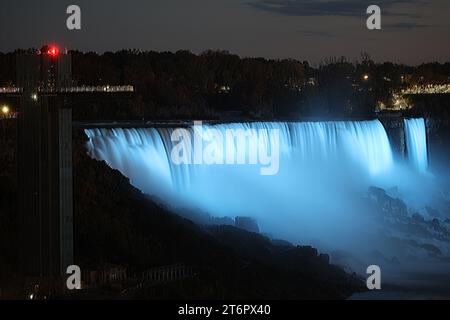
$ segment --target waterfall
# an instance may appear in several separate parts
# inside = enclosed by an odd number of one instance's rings
[[[404,121],[406,141],[406,145],[408,156],[409,161],[417,171],[421,172],[426,172],[428,165],[427,145],[426,130],[425,121],[422,117],[417,119],[405,119]]]
[[[272,177],[260,176],[258,164],[232,165],[218,165],[174,164],[171,158],[171,152],[175,145],[171,138],[174,128],[85,129],[89,139],[87,145],[89,155],[96,159],[105,161],[111,167],[118,170],[128,177],[133,185],[148,194],[156,196],[171,204],[183,206],[190,205],[202,208],[213,214],[221,214],[230,216],[241,213],[250,214],[255,210],[265,211],[263,203],[278,196],[278,200],[286,204],[297,201],[304,196],[307,203],[313,201],[307,194],[311,192],[337,194],[343,186],[358,184],[364,180],[387,172],[393,166],[393,158],[388,138],[383,126],[378,120],[368,121],[294,122],[289,123],[273,122],[233,123],[212,125],[206,124],[200,129],[194,126],[185,129],[193,135],[199,135],[211,144],[220,144],[207,136],[210,128],[225,136],[228,129],[258,132],[268,132],[272,130],[279,130],[279,172]],[[242,141],[235,141],[231,144],[224,145],[225,152],[236,152],[245,147]],[[275,144],[271,135],[264,134],[260,148],[268,150]],[[261,201],[261,193],[266,193],[271,196]],[[287,200],[291,195],[296,200]]]
[[[194,163],[196,151],[192,151],[192,163],[175,164],[173,160],[173,149],[181,143],[190,149],[189,140],[173,141],[173,136],[177,128],[160,127],[146,128],[102,128],[85,130],[88,140],[86,145],[88,153],[92,158],[106,162],[111,168],[119,170],[135,187],[169,205],[180,213],[187,209],[197,212],[204,212],[217,217],[250,216],[256,218],[263,232],[269,232],[294,241],[321,238],[334,242],[354,243],[354,235],[367,230],[367,222],[362,222],[367,216],[367,201],[363,199],[370,185],[387,189],[396,187],[408,193],[408,198],[417,201],[413,205],[422,206],[425,200],[423,191],[417,192],[419,177],[399,163],[395,163],[387,133],[379,120],[365,121],[283,122],[263,122],[203,124],[201,128],[194,126],[184,127],[185,131],[192,135],[192,142],[197,138],[203,139],[203,152],[213,146],[216,151],[223,147],[223,154],[236,153],[242,149],[246,160],[244,164],[208,164]],[[424,120],[406,120],[407,146],[411,159],[418,159],[419,166],[414,171],[426,169],[426,145]],[[261,150],[268,154],[279,151],[279,170],[273,175],[261,175],[261,163],[249,161],[252,148]],[[227,130],[241,130],[259,138],[259,144],[252,140],[235,140],[230,143],[220,138],[226,136]],[[278,130],[278,135],[268,134],[272,130]],[[275,148],[275,137],[279,142],[279,149]]]
[[[377,120],[371,121],[352,121],[330,122],[317,122],[295,123],[291,124],[293,128],[293,147],[299,149],[303,158],[319,154],[332,161],[338,153],[345,153],[352,160],[358,163],[362,166],[370,173],[374,175],[386,171],[391,168],[393,161],[392,153],[388,137],[381,123]]]
[[[281,157],[290,158],[294,157],[299,167],[317,161],[327,166],[327,161],[347,161],[362,167],[369,173],[373,175],[388,170],[392,165],[392,154],[387,135],[381,123],[377,120],[371,121],[344,121],[283,123],[269,122],[235,123],[212,125],[204,125],[200,134],[196,127],[187,128],[193,135],[199,133],[204,140],[209,129],[214,129],[225,135],[227,130],[249,130],[260,131],[279,130],[280,136]],[[188,188],[198,166],[186,165],[174,165],[171,160],[171,151],[175,144],[171,139],[171,134],[174,129],[168,128],[132,128],[128,129],[114,128],[112,129],[90,129],[84,130],[89,139],[87,146],[89,154],[95,159],[104,160],[113,168],[117,169],[130,178],[132,183],[146,192],[151,192],[147,183],[149,179],[154,179],[157,189],[183,191],[183,188]],[[228,149],[232,148],[235,153],[237,149],[243,149],[242,141],[237,141],[232,145],[226,145]],[[266,150],[272,145],[270,137],[266,136]]]

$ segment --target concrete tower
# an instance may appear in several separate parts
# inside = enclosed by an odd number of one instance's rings
[[[23,88],[18,116],[18,172],[21,255],[20,264],[27,276],[42,278],[59,278],[73,261],[73,215],[72,148],[72,110],[68,107],[64,96],[57,94],[58,88],[71,86],[71,54],[62,53],[55,47],[46,46],[39,52],[18,54],[16,58],[17,70],[17,86]]]

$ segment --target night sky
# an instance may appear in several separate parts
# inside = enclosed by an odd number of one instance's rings
[[[345,56],[352,60],[359,57],[361,52],[367,52],[377,61],[391,61],[412,64],[435,61],[450,61],[450,0],[202,0],[7,0],[0,0],[0,51],[11,51],[17,48],[40,47],[43,43],[54,42],[71,49],[90,50],[102,52],[128,48],[162,51],[186,49],[199,53],[207,49],[221,49],[244,56],[260,56],[270,58],[293,58],[317,63],[326,57]],[[366,27],[366,7],[371,4],[378,4],[382,10],[382,31],[369,31]],[[66,27],[66,7],[71,4],[80,5],[82,12],[82,31],[69,31]]]

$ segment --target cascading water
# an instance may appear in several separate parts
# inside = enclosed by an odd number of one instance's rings
[[[200,131],[195,127],[188,128],[193,135],[199,135],[204,140],[209,140],[210,145],[218,142],[207,138],[207,132],[212,129],[218,131],[225,137],[227,130],[260,131],[279,130],[282,160],[293,159],[299,168],[312,162],[343,161],[359,166],[372,176],[381,173],[391,168],[393,161],[392,154],[387,135],[380,121],[341,122],[269,123],[239,123],[212,125],[204,125]],[[125,175],[129,177],[134,185],[151,194],[158,194],[162,185],[164,190],[187,191],[183,189],[192,187],[190,180],[195,178],[195,172],[202,169],[195,165],[175,165],[171,159],[171,151],[176,144],[171,139],[172,128],[154,128],[126,129],[116,128],[114,129],[89,129],[85,131],[89,139],[87,147],[90,155],[98,160],[104,160],[112,167],[119,170]],[[233,145],[228,144],[224,147],[234,152],[247,149],[245,144],[253,141],[233,140]],[[270,136],[266,136],[266,149],[270,149],[271,144]],[[218,167],[205,166],[212,171]],[[158,188],[149,188],[153,184]],[[149,179],[153,182],[148,184]],[[321,163],[326,166],[330,164]]]
[[[426,172],[428,165],[427,145],[426,130],[425,121],[422,117],[417,119],[405,119],[404,122],[406,141],[406,145],[408,156],[410,162],[418,171],[422,172]]]
[[[279,130],[280,156],[278,173],[271,176],[262,176],[258,165],[218,165],[174,164],[171,158],[171,152],[176,144],[171,138],[174,129],[166,128],[113,129],[89,129],[85,132],[89,138],[87,146],[89,154],[94,158],[105,161],[113,168],[117,169],[130,179],[131,183],[147,194],[156,196],[175,207],[185,207],[198,208],[214,216],[234,217],[240,215],[254,216],[265,231],[279,233],[292,240],[307,237],[316,237],[323,232],[336,233],[337,220],[342,227],[339,239],[343,240],[351,224],[357,232],[358,204],[353,197],[362,193],[381,176],[388,174],[393,165],[393,158],[387,134],[379,120],[367,121],[308,122],[288,123],[263,122],[204,125],[200,130],[196,127],[186,128],[194,135],[199,135],[210,144],[220,144],[225,153],[246,148],[244,144],[252,142],[235,140],[231,145],[208,138],[212,128],[226,137],[227,130],[248,130],[256,132]],[[261,148],[269,150],[274,143],[270,135],[265,135]],[[331,223],[324,226],[323,220],[327,220]],[[344,227],[343,220],[349,223]]]

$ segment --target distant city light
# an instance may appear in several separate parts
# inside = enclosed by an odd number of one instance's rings
[[[402,94],[450,94],[450,84],[428,84],[424,85],[415,85],[408,88],[404,89],[401,90]]]
[[[10,110],[11,109],[7,106],[5,105],[3,106],[2,106],[1,110],[4,115],[5,115],[9,114]]]

